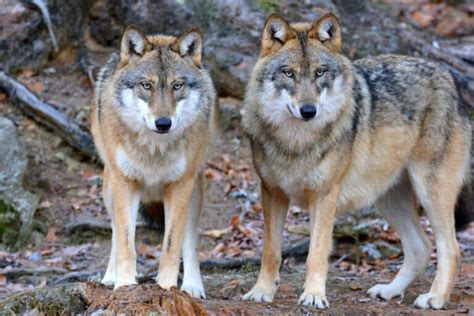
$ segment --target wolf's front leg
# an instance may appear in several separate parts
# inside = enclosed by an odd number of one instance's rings
[[[300,297],[299,304],[324,309],[328,308],[329,304],[326,298],[326,281],[328,269],[328,259],[332,245],[332,234],[336,209],[336,205],[339,189],[337,188],[325,193],[318,195],[310,193],[308,200],[311,224],[311,234],[309,251],[306,264],[307,271],[303,294]]]
[[[139,192],[135,185],[126,179],[119,175],[111,174],[113,198],[113,210],[114,218],[112,222],[113,228],[113,237],[116,248],[112,250],[111,256],[115,254],[116,265],[115,289],[122,285],[136,284],[136,262],[135,235],[136,221],[140,199]]]
[[[257,282],[253,288],[248,293],[243,296],[243,300],[250,300],[260,302],[272,302],[279,284],[279,272],[281,261],[281,242],[284,225],[289,203],[288,199],[282,191],[277,189],[268,189],[262,183],[262,200],[264,215],[264,233],[263,250],[260,271]]]
[[[184,271],[183,282],[181,289],[196,298],[206,298],[201,276],[199,263],[199,259],[197,251],[198,241],[198,224],[203,205],[204,185],[204,179],[202,175],[199,175],[194,187],[189,208],[189,211],[184,234],[184,239],[182,248]]]
[[[165,232],[157,280],[158,283],[162,288],[167,289],[177,285],[177,281],[180,263],[181,251],[190,202],[194,184],[194,176],[186,175],[180,181],[174,182],[167,185],[164,189],[165,221]]]
[[[101,283],[105,285],[109,285],[114,286],[116,279],[116,251],[117,245],[115,234],[114,216],[113,203],[113,199],[111,179],[110,172],[106,167],[103,174],[103,184],[102,188],[103,198],[104,204],[111,219],[112,225],[111,251],[106,271],[102,280]]]

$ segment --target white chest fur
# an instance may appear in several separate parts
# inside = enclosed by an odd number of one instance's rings
[[[118,148],[115,153],[115,157],[116,163],[121,172],[127,177],[131,179],[137,180],[143,183],[148,187],[156,187],[169,182],[179,179],[185,172],[187,164],[186,157],[184,149],[179,149],[169,150],[164,154],[155,155],[156,157],[148,155],[144,153],[142,155],[138,154],[133,155],[128,153],[122,148]]]

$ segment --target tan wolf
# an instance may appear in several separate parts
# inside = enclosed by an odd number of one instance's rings
[[[102,282],[106,284],[114,284],[115,288],[136,282],[135,226],[140,203],[163,201],[165,212],[165,231],[157,281],[160,286],[167,289],[177,285],[181,254],[183,252],[184,274],[182,289],[194,297],[205,298],[197,253],[197,224],[203,204],[203,181],[201,165],[208,151],[216,129],[216,93],[210,76],[201,63],[202,35],[198,29],[192,28],[177,38],[163,35],[145,36],[132,25],[125,32],[122,39],[120,54],[114,54],[101,71],[95,90],[96,96],[92,116],[92,131],[96,145],[104,165],[103,195],[105,205],[112,219],[112,246],[108,266]]]
[[[326,296],[326,282],[335,213],[358,209],[374,204],[400,236],[404,253],[404,263],[392,283],[375,285],[367,293],[386,300],[402,295],[407,287],[424,268],[431,254],[431,245],[419,223],[416,203],[420,203],[431,223],[437,246],[437,273],[429,292],[418,296],[414,304],[420,308],[441,308],[447,301],[457,273],[460,254],[455,234],[454,209],[459,192],[468,179],[471,137],[471,128],[468,119],[462,115],[460,98],[450,73],[435,63],[412,57],[389,55],[367,58],[353,62],[341,54],[341,34],[339,21],[334,14],[328,13],[312,23],[289,24],[282,16],[274,15],[269,17],[264,25],[261,53],[248,84],[244,105],[243,123],[251,142],[254,164],[262,182],[261,189],[264,212],[264,243],[260,273],[256,285],[242,299],[258,301],[272,301],[278,286],[281,257],[281,236],[289,203],[296,204],[309,211],[311,231],[306,280],[298,303],[323,309],[329,306]]]

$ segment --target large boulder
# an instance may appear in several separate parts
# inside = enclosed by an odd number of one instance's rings
[[[284,5],[275,0],[255,1],[246,0],[194,1],[183,1],[165,0],[161,1],[147,0],[100,0],[95,2],[90,11],[90,28],[93,39],[104,46],[111,46],[119,47],[119,41],[124,30],[128,25],[133,24],[138,26],[146,33],[160,33],[174,35],[178,35],[191,26],[197,26],[203,31],[205,60],[220,94],[243,97],[244,87],[259,51],[261,31],[266,17],[272,13],[279,12],[292,21],[311,21],[321,15],[325,11],[337,12],[336,6],[329,0],[318,0],[309,2],[291,1]]]
[[[145,33],[160,33],[178,35],[192,25],[202,28],[204,36],[204,44],[205,62],[210,70],[215,83],[221,95],[228,95],[241,98],[250,73],[259,52],[261,32],[266,18],[273,13],[280,13],[291,22],[312,21],[320,16],[323,12],[330,11],[338,15],[341,19],[343,34],[343,51],[352,58],[362,57],[369,54],[392,53],[401,53],[399,36],[395,29],[395,19],[388,14],[376,9],[365,1],[343,1],[333,0],[297,1],[292,0],[283,2],[272,0],[250,1],[251,0],[188,1],[164,0],[160,1],[146,0],[99,0],[94,3],[90,10],[90,27],[92,38],[101,45],[119,47],[119,42],[124,29],[131,24],[138,25]]]
[[[84,15],[88,12],[88,6],[93,0],[84,1],[80,0],[40,0],[36,1],[28,0],[24,1],[18,0],[0,0],[0,68],[8,72],[13,72],[24,69],[40,69],[56,51],[48,30],[46,21],[49,17],[57,43],[57,48],[61,50],[78,40],[79,35]],[[45,12],[33,3],[44,3]]]
[[[10,247],[18,247],[24,245],[28,240],[31,233],[34,213],[38,205],[38,198],[34,195],[24,189],[22,185],[27,166],[27,155],[25,147],[21,142],[17,134],[14,124],[7,118],[0,116],[0,239],[3,244]]]

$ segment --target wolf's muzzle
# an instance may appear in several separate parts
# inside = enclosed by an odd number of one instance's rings
[[[306,104],[300,108],[300,113],[303,119],[306,120],[310,120],[316,116],[317,111],[315,106],[313,105]]]
[[[164,117],[160,117],[162,118],[158,118],[155,122],[155,125],[159,133],[167,133],[169,130],[172,124],[172,121],[168,118]]]

